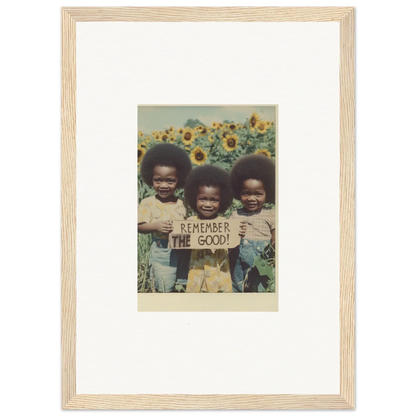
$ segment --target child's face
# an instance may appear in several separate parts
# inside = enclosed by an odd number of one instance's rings
[[[266,196],[266,191],[265,193],[263,182],[258,180],[253,179],[249,179],[243,182],[243,188],[241,192],[241,201],[244,207],[247,211],[254,212],[260,210],[265,202]]]
[[[215,218],[220,206],[220,187],[214,187],[200,186],[197,196],[197,209],[201,216],[206,219],[210,219]]]
[[[176,189],[178,181],[177,175],[177,171],[175,167],[169,167],[157,165],[153,170],[153,186],[158,196],[162,199],[166,199],[173,195]]]

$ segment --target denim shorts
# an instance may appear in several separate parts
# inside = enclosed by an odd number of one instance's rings
[[[242,292],[244,279],[246,275],[249,270],[253,265],[254,259],[262,253],[264,249],[270,242],[270,240],[260,241],[251,240],[247,239],[242,239],[240,243],[238,256],[236,262],[232,276],[233,292]],[[258,291],[264,291],[264,287],[260,283]]]
[[[182,260],[184,256],[181,255],[180,250],[170,249],[168,246],[168,240],[166,239],[153,238],[153,239],[150,249],[150,257],[149,262],[151,279],[154,279],[154,286],[156,291],[161,292],[172,292],[175,287],[175,283],[180,283],[186,287],[188,270],[187,265]]]

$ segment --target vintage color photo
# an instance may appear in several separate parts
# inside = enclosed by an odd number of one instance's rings
[[[247,292],[264,293],[277,292],[276,260],[277,232],[276,200],[277,196],[276,176],[277,106],[248,106],[138,106],[138,143],[137,147],[138,187],[138,250],[137,287],[138,293],[240,293]]]

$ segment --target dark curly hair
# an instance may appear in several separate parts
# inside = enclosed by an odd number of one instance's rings
[[[266,193],[266,202],[275,203],[275,163],[266,156],[258,154],[252,154],[250,155],[242,156],[237,160],[231,170],[230,176],[231,184],[235,198],[241,200],[241,193],[244,181],[250,179],[258,180],[262,182]]]
[[[140,173],[145,183],[151,187],[153,184],[153,170],[155,166],[175,167],[177,171],[177,177],[178,179],[177,188],[181,188],[184,186],[186,178],[192,169],[192,165],[189,157],[185,151],[177,146],[167,143],[162,143],[153,147],[146,152],[141,163]]]
[[[222,213],[226,211],[228,207],[232,204],[233,198],[229,175],[227,171],[219,167],[210,165],[206,165],[194,168],[187,178],[184,189],[184,193],[185,199],[189,206],[197,213],[197,196],[200,186],[215,187],[220,187],[220,206],[218,212]]]

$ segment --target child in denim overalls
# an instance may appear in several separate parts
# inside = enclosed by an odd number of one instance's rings
[[[231,214],[230,218],[246,220],[246,232],[237,251],[234,249],[234,268],[232,276],[233,286],[233,292],[242,292],[246,274],[253,265],[254,259],[263,252],[264,248],[270,243],[274,244],[275,238],[275,210],[263,208],[265,202],[275,203],[275,163],[266,156],[257,154],[240,157],[234,165],[231,171],[231,181],[235,198],[241,200],[244,208],[238,209]],[[258,287],[258,292],[265,291],[264,286],[260,283]]]
[[[156,195],[146,198],[140,202],[138,209],[138,233],[152,233],[152,244],[150,248],[150,275],[154,282],[155,290],[159,292],[172,292],[175,286],[175,282],[183,276],[186,280],[187,264],[181,271],[181,256],[178,250],[168,249],[168,235],[173,229],[173,220],[184,220],[187,216],[187,210],[182,200],[175,196],[175,190],[183,187],[186,178],[192,168],[191,162],[185,151],[171,144],[163,143],[152,148],[144,155],[140,172],[145,183],[154,188]]]

